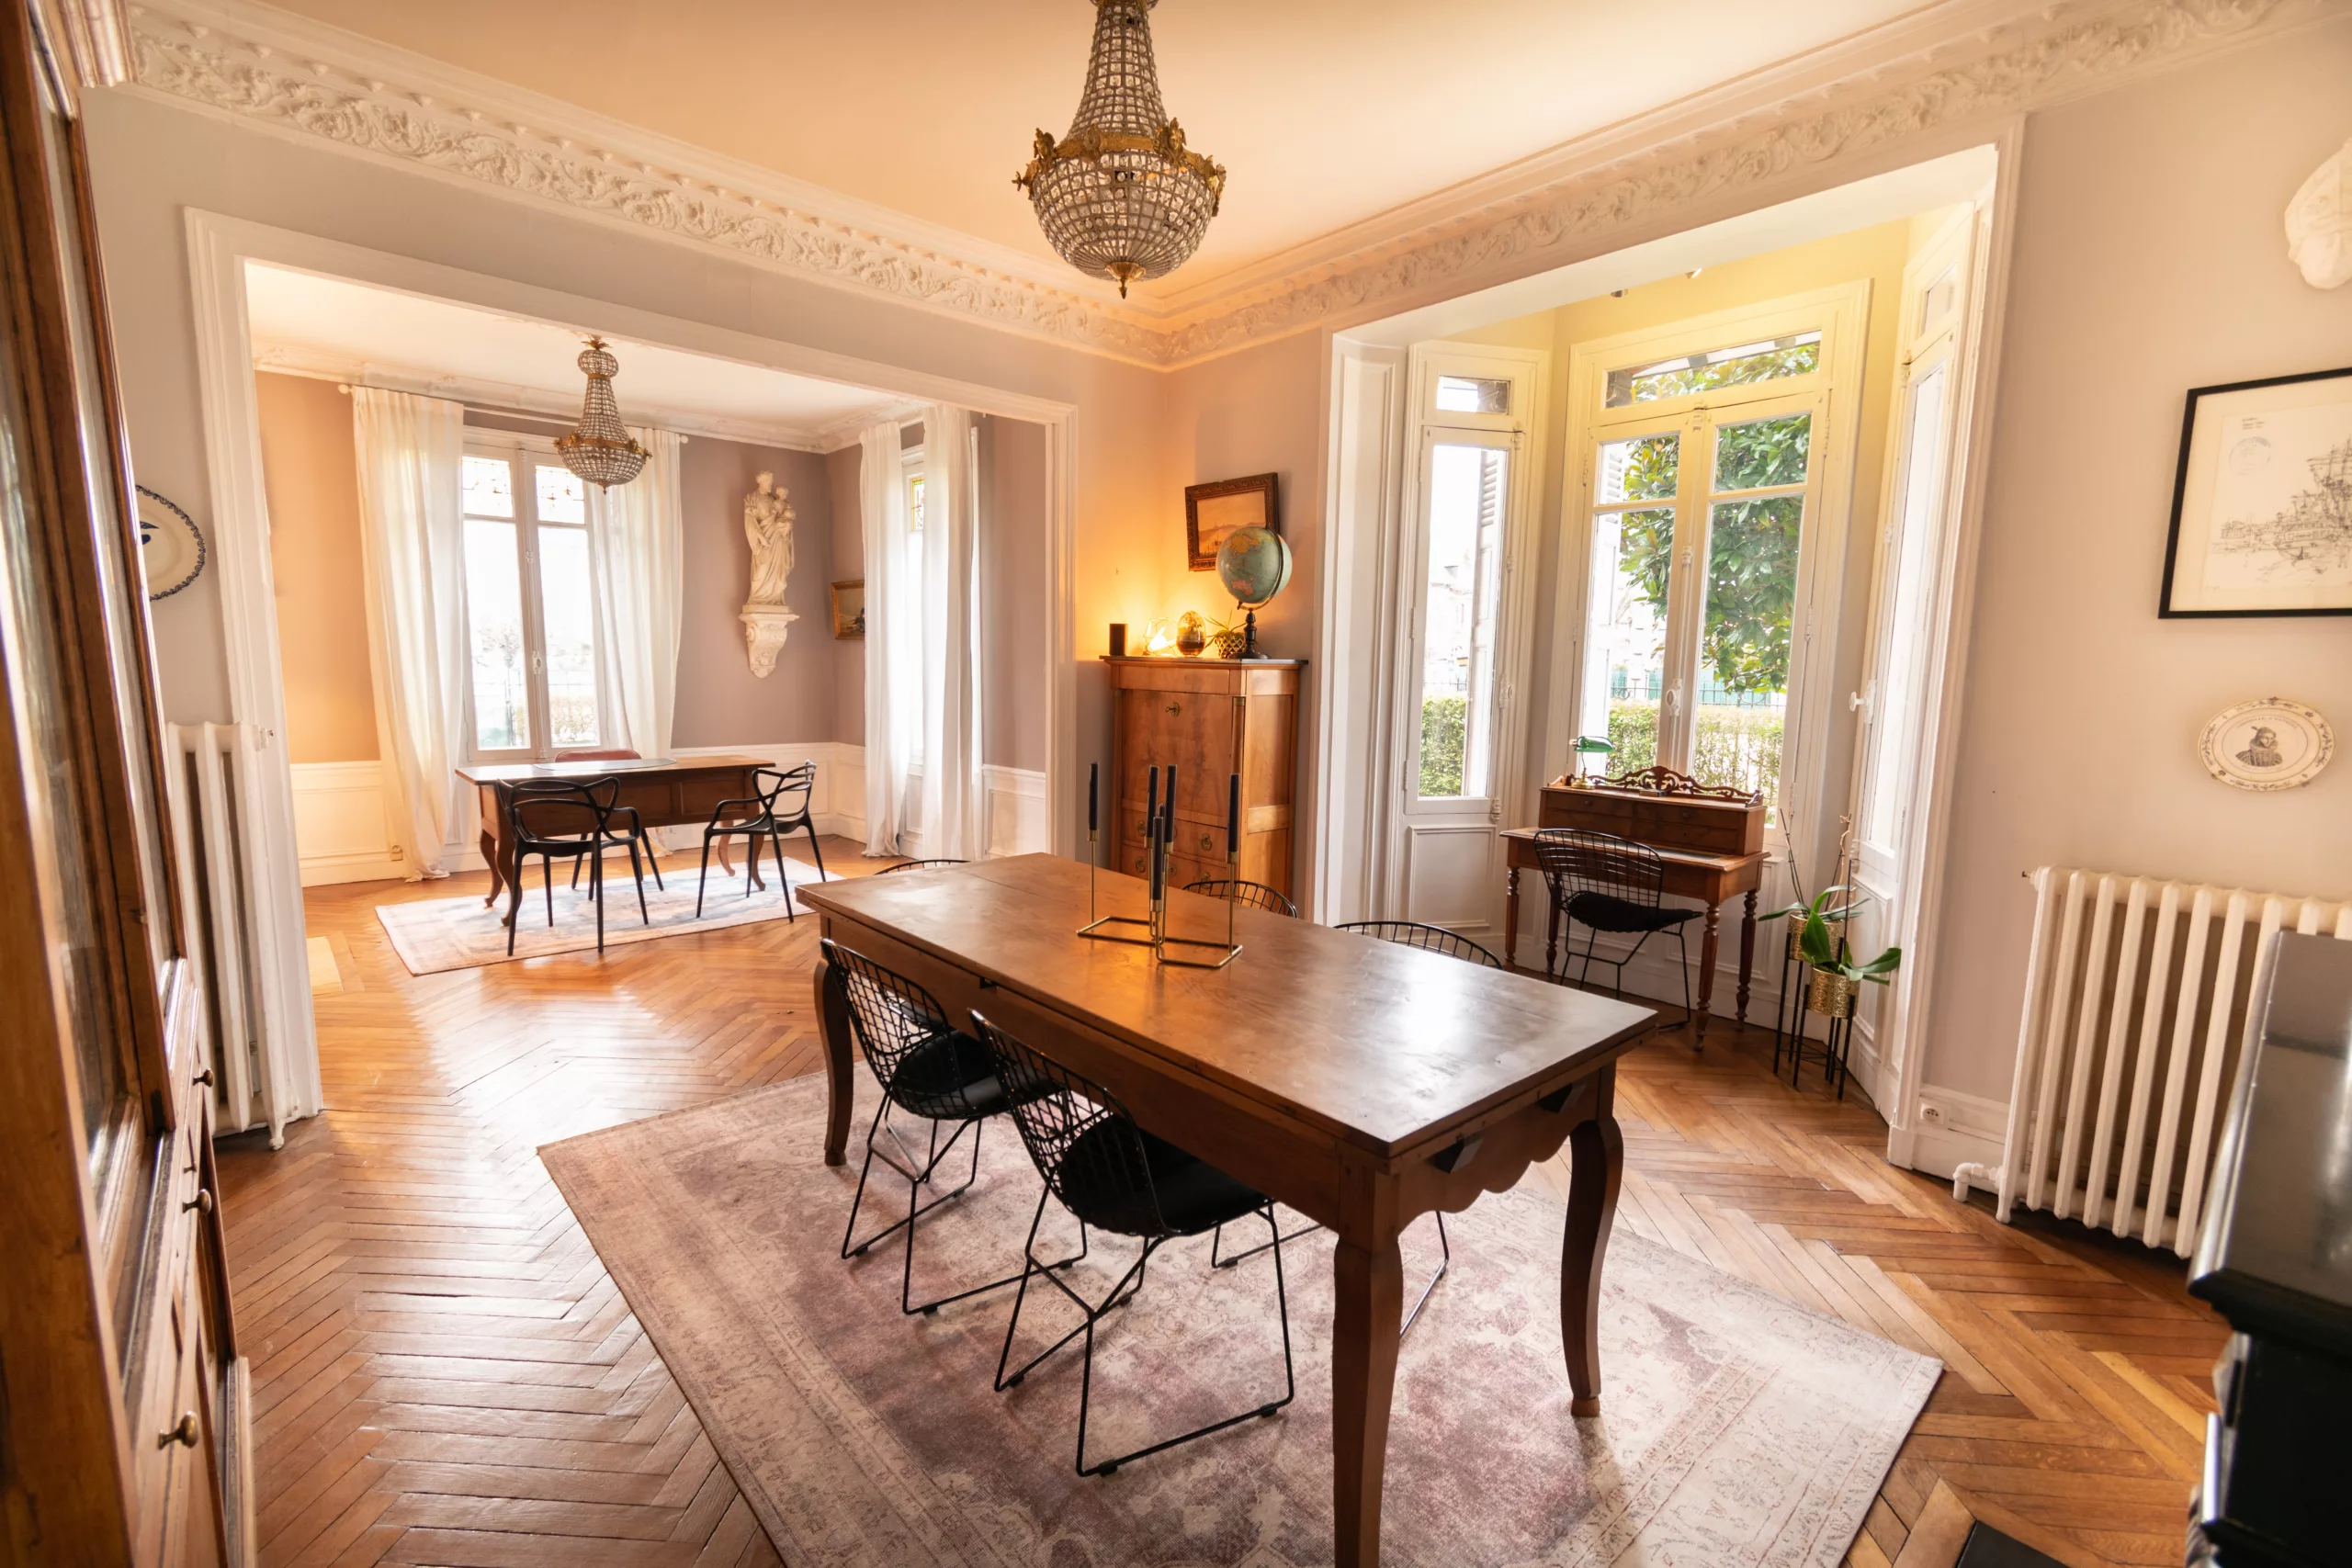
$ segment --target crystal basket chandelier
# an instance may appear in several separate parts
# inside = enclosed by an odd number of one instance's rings
[[[1213,159],[1187,149],[1181,126],[1166,115],[1159,87],[1148,27],[1148,11],[1156,0],[1095,0],[1098,15],[1085,88],[1069,134],[1058,143],[1043,129],[1036,132],[1033,160],[1013,182],[1028,192],[1048,242],[1067,262],[1089,276],[1116,280],[1124,298],[1132,280],[1159,278],[1191,257],[1218,209],[1227,172]]]
[[[575,363],[587,378],[582,417],[574,429],[557,439],[555,445],[565,467],[577,476],[602,488],[630,482],[640,471],[649,455],[644,447],[628,434],[620,418],[611,383],[618,364],[601,338],[593,337]]]

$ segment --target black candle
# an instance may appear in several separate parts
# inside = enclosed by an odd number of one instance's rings
[[[1156,815],[1150,819],[1149,850],[1148,895],[1155,906],[1164,897],[1167,863],[1167,842],[1160,819]]]
[[[1148,844],[1155,829],[1159,815],[1159,769],[1156,765],[1148,771],[1148,803],[1145,825]]]
[[[1168,837],[1172,843],[1177,795],[1177,765],[1171,762],[1168,768],[1166,807]]]
[[[1099,831],[1099,762],[1090,763],[1089,810],[1089,830],[1091,837]]]
[[[1229,859],[1237,855],[1240,834],[1240,777],[1238,772],[1229,775],[1227,850]]]

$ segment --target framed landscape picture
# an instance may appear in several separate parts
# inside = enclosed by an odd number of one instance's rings
[[[2335,370],[2198,389],[2188,393],[2159,611],[2163,617],[2352,615],[2352,367]]]
[[[1227,536],[1239,527],[1257,526],[1279,534],[1276,474],[1267,473],[1246,478],[1187,487],[1185,493],[1188,538],[1188,568],[1195,571],[1215,570],[1219,548]]]

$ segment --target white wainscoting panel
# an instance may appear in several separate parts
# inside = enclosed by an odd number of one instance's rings
[[[1046,773],[1042,772],[989,764],[983,768],[985,840],[988,856],[996,857],[1046,852],[1050,847]]]
[[[402,873],[386,819],[380,763],[373,761],[297,763],[290,766],[300,882],[303,886],[396,878]]]

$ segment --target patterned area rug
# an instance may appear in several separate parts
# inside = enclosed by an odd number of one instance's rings
[[[1324,1232],[1283,1247],[1298,1397],[1282,1412],[1087,1480],[1072,1473],[1081,1367],[1075,1344],[1001,1396],[989,1387],[1012,1302],[1005,1290],[910,1319],[899,1312],[903,1248],[887,1245],[851,1263],[837,1256],[857,1173],[821,1165],[823,1082],[808,1078],[548,1145],[543,1159],[785,1560],[798,1568],[951,1564],[980,1568],[1294,1568],[1332,1562],[1329,1437],[1330,1237]],[[1619,1231],[1604,1269],[1603,1418],[1572,1420],[1557,1324],[1560,1205],[1522,1189],[1449,1217],[1453,1266],[1402,1347],[1388,1452],[1383,1562],[1457,1568],[1510,1564],[1731,1568],[1837,1563],[1936,1380],[1939,1364]],[[1098,1330],[1088,1456],[1108,1456],[1280,1396],[1283,1373],[1271,1253],[1212,1271],[1204,1237],[1160,1249],[1139,1296]],[[1012,1128],[988,1130],[973,1191],[925,1218],[913,1269],[917,1300],[1012,1272],[1040,1188]],[[1015,1354],[1034,1354],[1079,1321],[1057,1292],[1032,1290]],[[1100,1235],[1071,1282],[1096,1299],[1134,1258],[1132,1246]],[[1405,1237],[1408,1300],[1436,1260],[1432,1226],[1423,1218]],[[870,1186],[860,1232],[904,1213],[904,1185]],[[1074,1247],[1075,1224],[1051,1206],[1041,1247]]]
[[[480,895],[378,906],[375,913],[407,969],[417,976],[583,950],[596,947],[595,909],[583,888],[576,892],[566,886],[567,869],[559,862],[555,874],[552,924],[538,867],[527,870],[514,953],[506,952],[505,896],[495,908],[486,908]],[[763,863],[763,886],[748,891],[739,852],[736,871],[729,873],[713,859],[702,917],[695,918],[697,857],[665,858],[662,872],[668,887],[658,888],[649,869],[644,885],[646,924],[626,859],[606,863],[605,946],[611,946],[786,918],[772,861]],[[820,880],[815,866],[787,859],[793,886]],[[813,912],[795,897],[795,908],[801,916]]]

